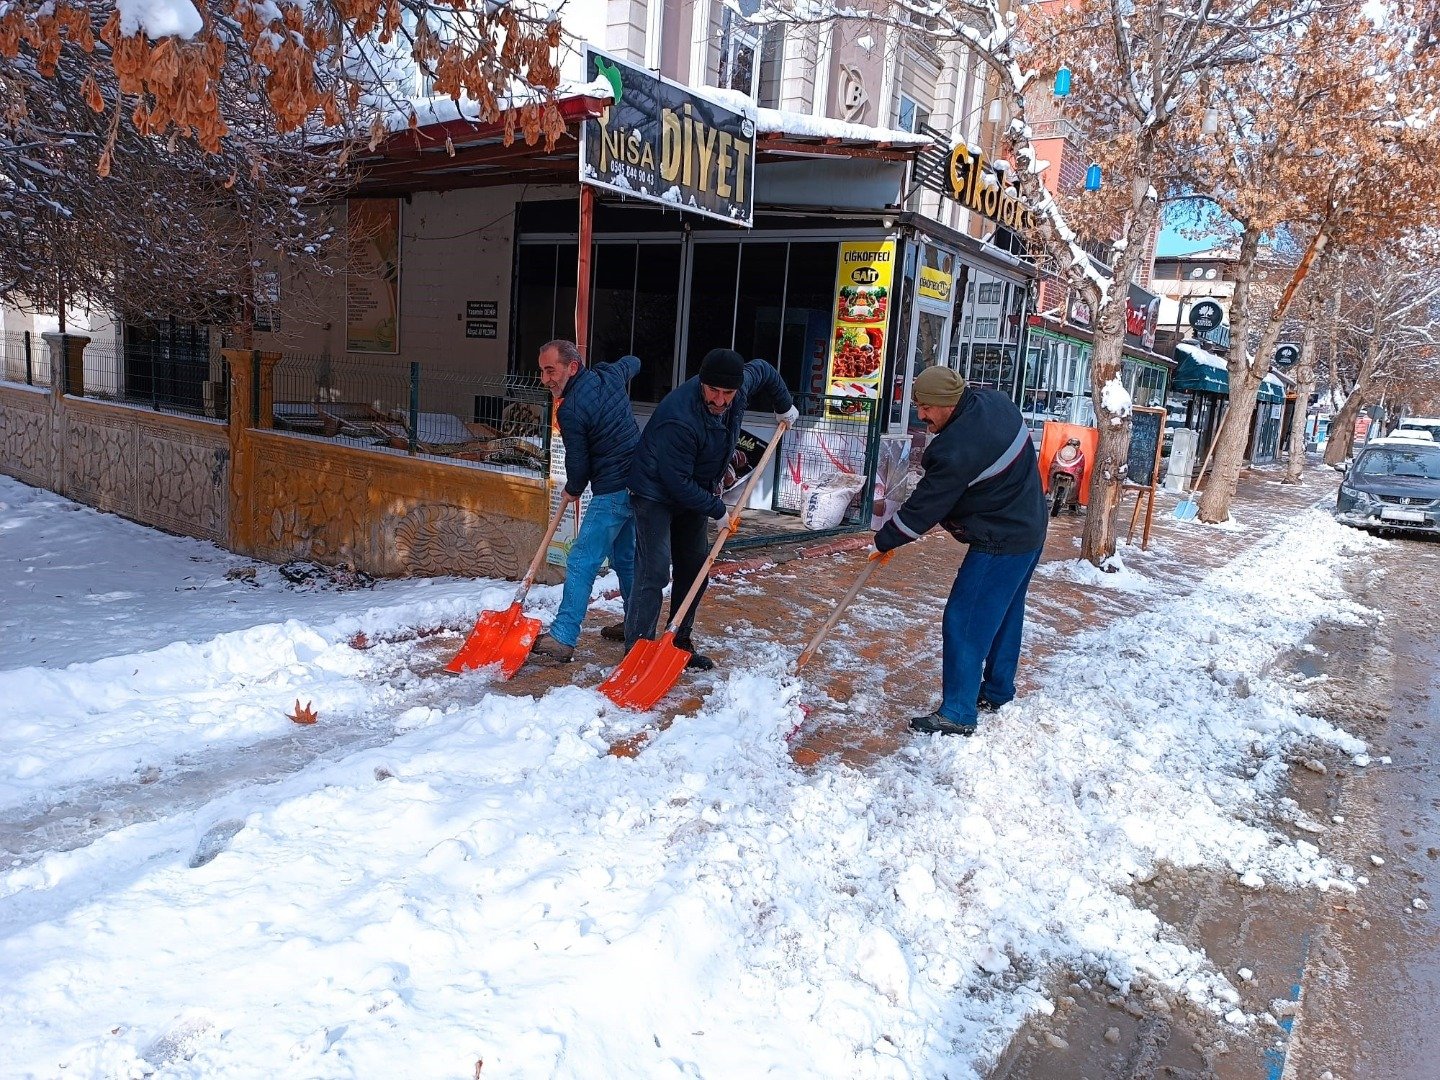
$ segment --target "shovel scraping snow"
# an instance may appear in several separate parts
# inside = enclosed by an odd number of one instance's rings
[[[685,667],[691,655],[674,644],[675,634],[704,583],[709,570],[729,536],[733,534],[753,489],[790,425],[782,420],[757,464],[750,473],[734,510],[719,530],[718,536],[683,601],[673,612],[663,635],[657,640],[639,640],[620,664],[601,684],[599,689],[618,706],[647,712],[667,693]]]
[[[525,662],[540,632],[540,620],[523,615],[523,603],[568,504],[562,499],[510,607],[504,611],[482,611],[466,641],[444,670],[453,674],[498,663],[502,679],[510,679]]]

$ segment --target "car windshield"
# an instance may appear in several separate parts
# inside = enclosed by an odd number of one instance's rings
[[[1430,448],[1417,445],[1413,448],[1409,447],[1374,448],[1365,452],[1356,464],[1356,477],[1373,479],[1395,477],[1423,478],[1440,481],[1440,448]]]

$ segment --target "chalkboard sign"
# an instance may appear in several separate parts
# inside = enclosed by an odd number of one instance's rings
[[[1162,442],[1163,425],[1167,414],[1165,409],[1137,407],[1132,410],[1132,417],[1127,474],[1127,478],[1131,483],[1147,487],[1153,484],[1157,473]]]

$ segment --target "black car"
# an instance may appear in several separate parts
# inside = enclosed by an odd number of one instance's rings
[[[1337,496],[1336,517],[1342,523],[1366,529],[1440,533],[1440,445],[1387,439],[1366,447],[1345,472]]]

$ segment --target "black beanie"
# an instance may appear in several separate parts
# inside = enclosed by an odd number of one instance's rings
[[[731,349],[717,348],[706,354],[699,369],[699,378],[702,383],[713,388],[727,390],[738,390],[743,384],[744,360],[739,353]]]

